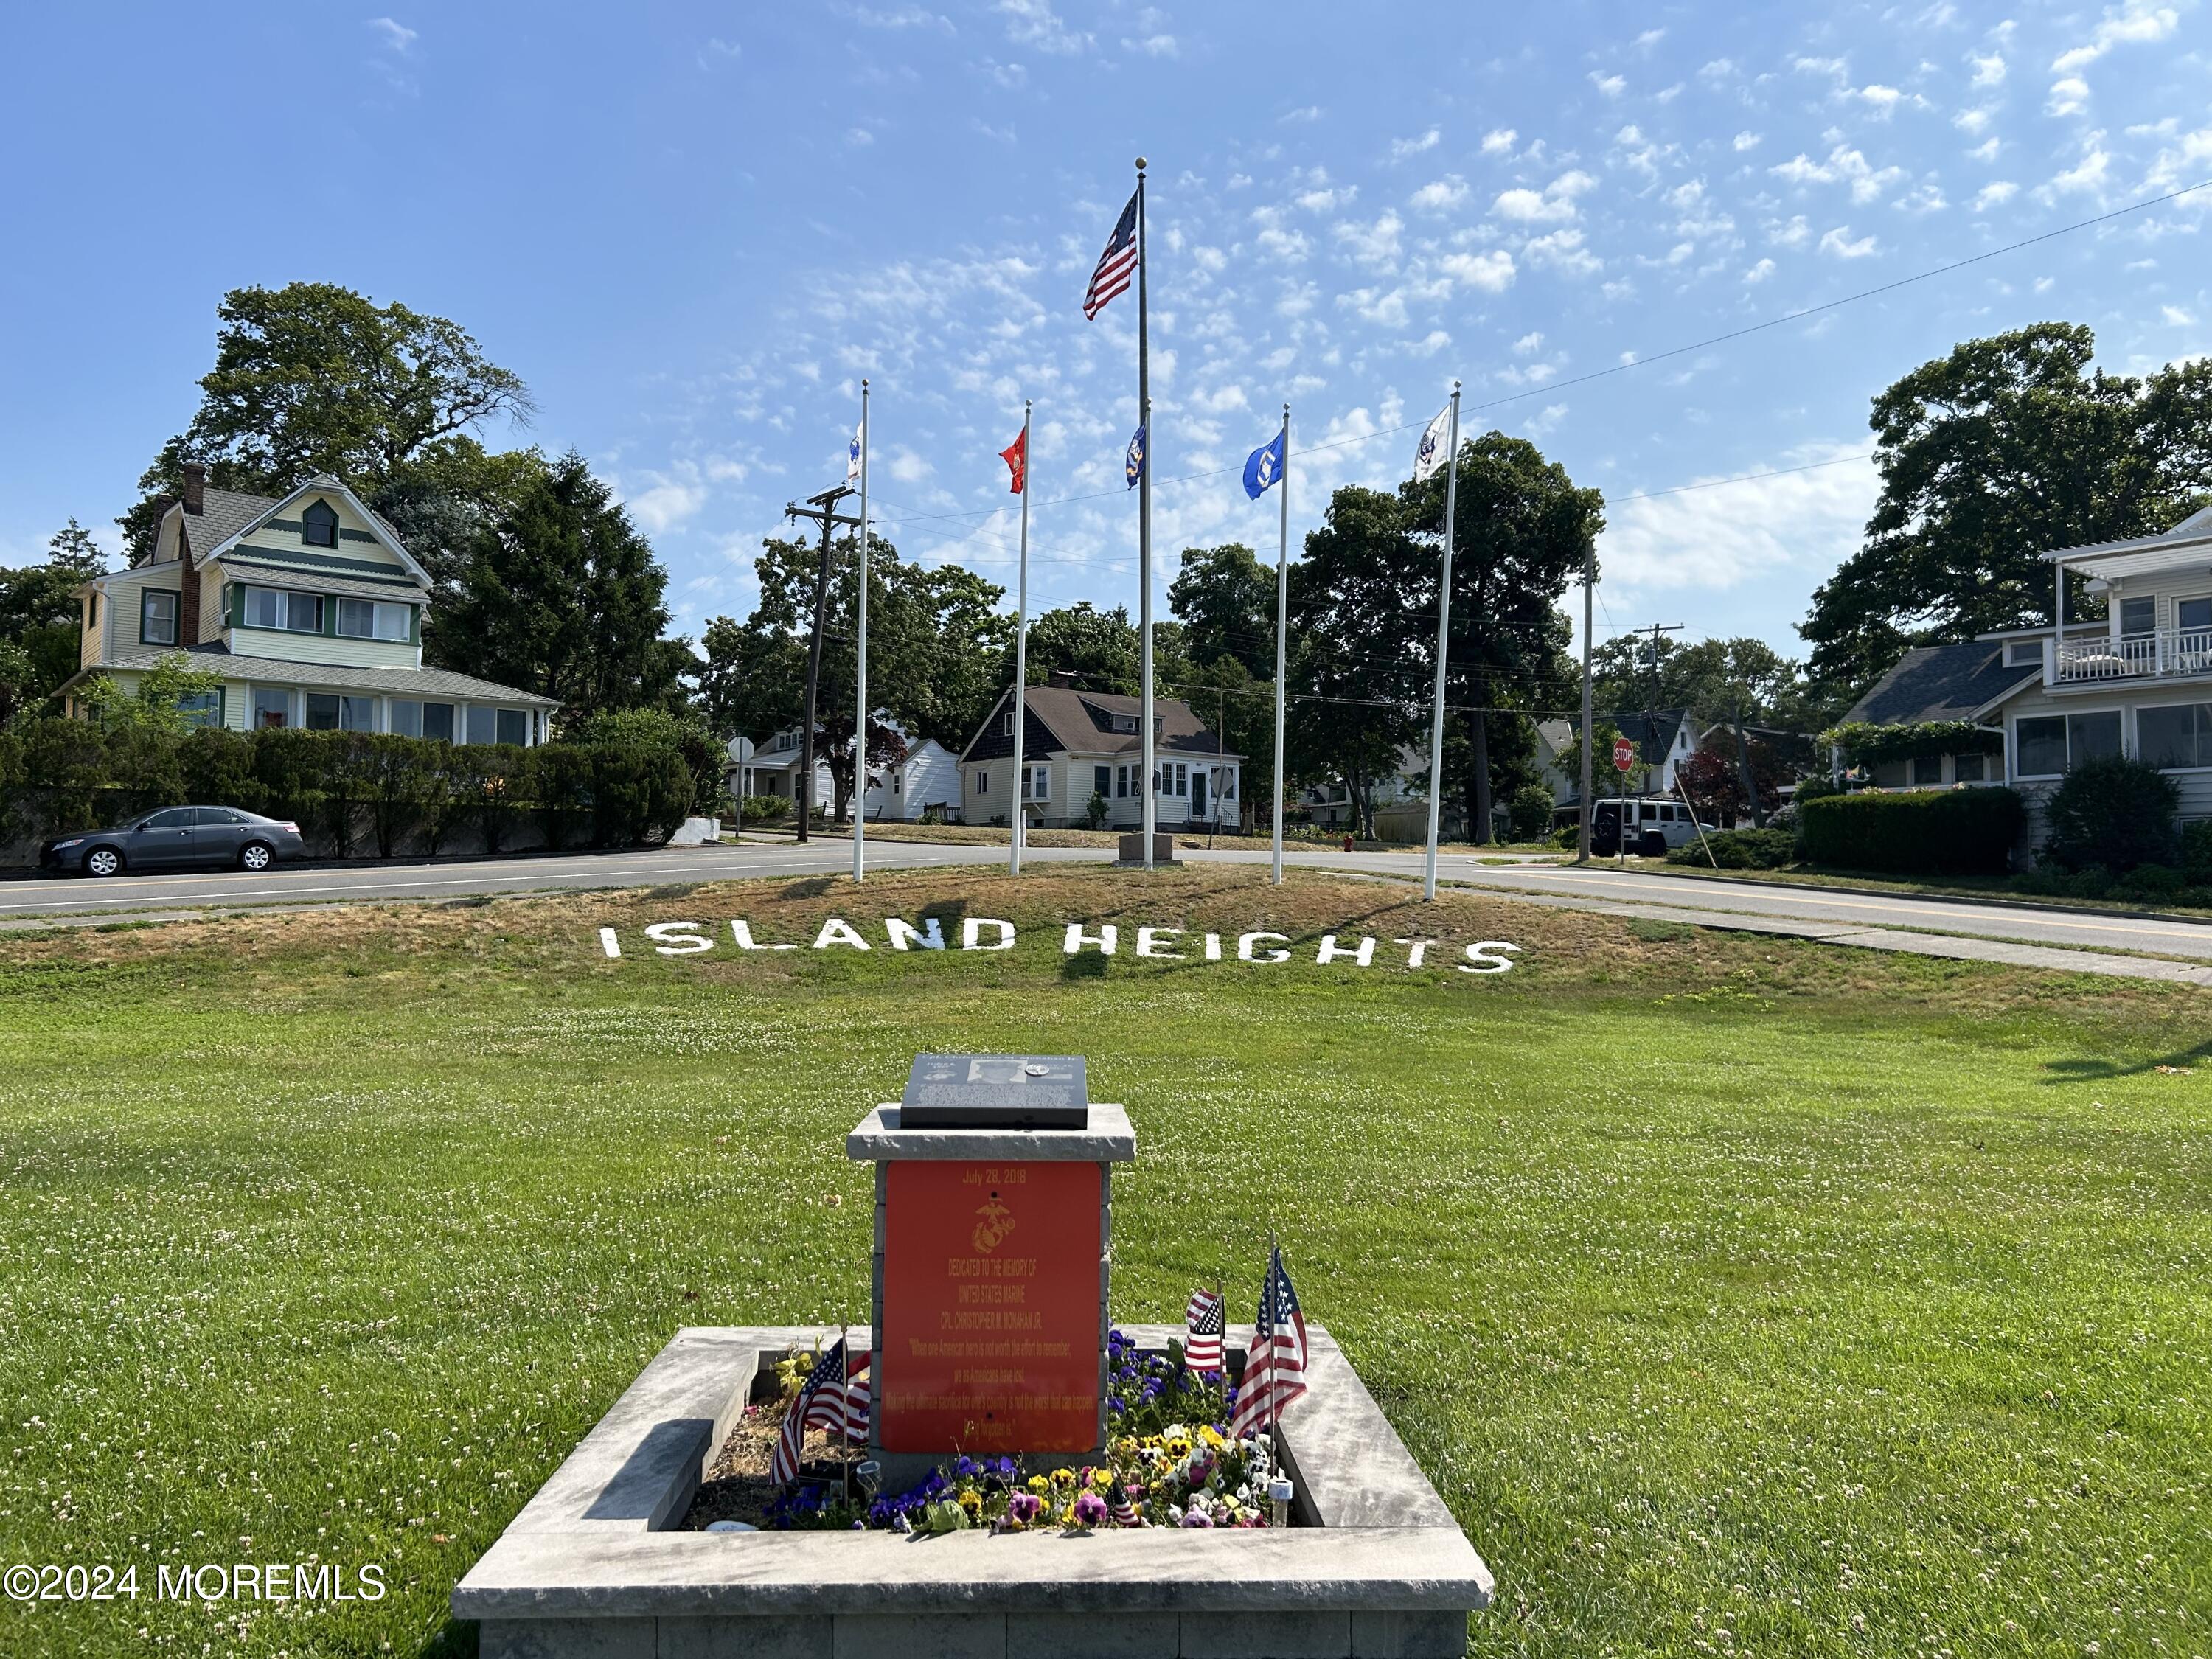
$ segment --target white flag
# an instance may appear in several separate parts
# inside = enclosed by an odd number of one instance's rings
[[[1443,465],[1449,438],[1450,408],[1448,404],[1426,427],[1419,443],[1413,477],[1416,483],[1425,481]]]
[[[857,425],[854,434],[849,443],[846,483],[850,485],[860,477],[861,471],[862,428]]]

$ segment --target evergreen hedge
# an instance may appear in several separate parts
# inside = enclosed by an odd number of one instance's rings
[[[1906,873],[2002,874],[2008,869],[2010,852],[2026,822],[2026,806],[2020,794],[2007,787],[1977,787],[1952,789],[1899,792],[1869,791],[1802,800],[1800,805],[1800,845],[1809,862],[1847,868]]]
[[[246,732],[205,727],[179,732],[44,718],[0,732],[0,836],[41,836],[115,823],[167,805],[222,805],[296,822],[313,846],[333,857],[439,851],[465,829],[490,853],[513,842],[524,823],[535,824],[548,848],[632,846],[665,839],[692,810],[693,771],[677,747],[628,742],[555,743],[532,747],[471,745],[380,734],[282,729]]]

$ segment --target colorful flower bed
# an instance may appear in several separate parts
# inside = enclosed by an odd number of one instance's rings
[[[773,1528],[876,1528],[926,1534],[982,1528],[1006,1531],[1171,1526],[1194,1528],[1268,1525],[1269,1450],[1264,1439],[1229,1435],[1237,1393],[1220,1371],[1194,1373],[1186,1369],[1179,1346],[1146,1355],[1118,1329],[1108,1339],[1109,1442],[1103,1462],[1024,1476],[1014,1459],[958,1457],[903,1493],[847,1496],[837,1486],[813,1483],[787,1488],[769,1507],[766,1523]]]

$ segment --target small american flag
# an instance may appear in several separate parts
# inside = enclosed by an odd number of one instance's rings
[[[1200,1289],[1192,1291],[1186,1311],[1185,1364],[1192,1372],[1220,1371],[1223,1368],[1223,1341],[1225,1325],[1224,1300],[1218,1291]]]
[[[1273,1249],[1258,1306],[1254,1340],[1249,1351],[1231,1431],[1236,1438],[1256,1433],[1279,1421],[1283,1408],[1307,1391],[1303,1380],[1309,1350],[1302,1309],[1278,1248]]]
[[[1108,303],[1127,289],[1139,256],[1137,226],[1139,195],[1133,192],[1118,221],[1091,277],[1083,307],[1086,319],[1093,319]]]
[[[870,1411],[868,1370],[872,1354],[864,1350],[853,1356],[848,1368],[846,1344],[842,1340],[818,1361],[787,1413],[771,1460],[771,1479],[782,1485],[798,1478],[805,1432],[811,1428],[823,1428],[851,1443],[866,1442]]]

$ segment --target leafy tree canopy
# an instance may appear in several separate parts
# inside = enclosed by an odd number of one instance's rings
[[[2083,325],[2047,322],[1962,345],[1905,375],[1875,399],[1871,418],[1883,487],[1863,545],[1817,592],[1801,632],[1812,646],[1812,673],[1856,692],[1872,682],[1913,644],[1965,641],[1983,631],[2050,623],[2054,595],[2045,551],[2154,532],[2176,523],[2212,485],[2212,362],[2172,365],[2141,378],[2090,370],[2094,336]],[[2069,618],[2087,611],[2079,594],[2069,602]]]
[[[1209,664],[1224,656],[1235,657],[1252,678],[1272,680],[1274,670],[1277,583],[1274,569],[1263,565],[1248,547],[1233,543],[1206,549],[1188,549],[1182,554],[1179,572],[1167,592],[1170,608],[1182,626],[1184,647],[1194,663]]]
[[[474,338],[454,323],[393,303],[380,307],[362,294],[329,283],[295,283],[280,289],[246,288],[227,293],[220,307],[216,365],[201,380],[202,403],[187,429],[166,443],[139,483],[144,498],[120,520],[131,557],[143,556],[158,522],[156,498],[179,491],[185,462],[202,461],[217,487],[276,495],[323,471],[338,477],[381,510],[385,495],[416,500],[431,484],[469,496],[513,481],[474,434],[494,420],[526,422],[533,406],[520,377],[486,359]]]
[[[73,518],[49,540],[48,558],[41,564],[0,571],[0,725],[44,702],[77,671],[80,657],[79,605],[75,591],[106,568],[106,558],[88,533]]]

